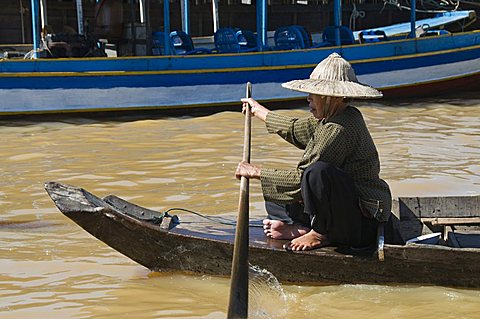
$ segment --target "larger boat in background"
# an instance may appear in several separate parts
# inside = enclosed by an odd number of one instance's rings
[[[338,14],[334,14],[334,26],[323,32],[321,41],[314,43],[306,32],[299,35],[297,25],[295,33],[288,28],[276,31],[274,45],[269,45],[265,12],[266,0],[258,0],[257,41],[250,50],[243,50],[244,42],[235,35],[236,46],[229,52],[221,49],[220,39],[211,54],[179,54],[170,37],[169,19],[165,19],[164,32],[153,37],[153,42],[157,47],[158,56],[69,58],[39,58],[39,31],[34,31],[34,59],[0,59],[0,116],[17,115],[110,111],[221,109],[237,104],[244,92],[244,86],[247,81],[253,83],[253,97],[266,103],[281,102],[303,99],[304,95],[281,88],[281,83],[294,79],[306,78],[317,63],[333,52],[337,52],[352,63],[360,81],[380,89],[386,97],[408,97],[453,92],[465,89],[478,89],[480,76],[480,31],[451,33],[442,28],[449,23],[476,19],[475,11],[446,12],[426,20],[415,20],[415,7],[412,7],[411,22],[354,33],[342,25]],[[341,12],[341,0],[334,0],[335,12]],[[37,13],[34,3],[39,0],[32,0],[32,13],[34,20]],[[165,17],[169,15],[169,2],[165,1]],[[283,40],[294,46],[286,47],[281,42],[283,31]],[[228,31],[232,29],[219,29],[216,33]]]

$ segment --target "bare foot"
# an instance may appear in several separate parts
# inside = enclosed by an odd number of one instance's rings
[[[292,240],[291,242],[284,245],[284,248],[288,250],[299,251],[310,250],[330,245],[330,243],[327,235],[320,234],[312,229],[307,233],[299,237]]]
[[[288,224],[279,220],[275,220],[265,219],[263,223],[264,232],[266,236],[275,239],[293,239],[301,236],[307,234],[311,229],[300,224]]]

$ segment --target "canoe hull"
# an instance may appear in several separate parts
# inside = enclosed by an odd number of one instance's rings
[[[136,219],[121,211],[134,210],[139,207],[124,201],[121,207],[116,207],[82,189],[55,183],[46,183],[46,189],[59,209],[67,216],[92,235],[131,259],[153,271],[179,271],[226,276],[230,275],[235,227],[222,225],[188,216],[181,217],[181,224],[169,230],[164,227]],[[427,284],[462,287],[480,287],[480,279],[477,275],[480,270],[480,249],[468,248],[461,249],[426,245],[385,245],[385,258],[383,262],[371,255],[358,256],[334,247],[329,247],[306,252],[291,252],[281,249],[284,241],[268,239],[263,234],[261,228],[250,227],[249,263],[266,269],[275,275],[280,281],[287,282],[327,284],[332,283],[371,283],[392,284],[396,283]]]

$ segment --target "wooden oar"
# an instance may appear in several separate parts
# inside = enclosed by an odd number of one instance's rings
[[[230,297],[227,319],[240,318],[248,318],[248,286],[249,264],[248,259],[249,237],[249,178],[241,177],[239,200],[237,223],[235,237],[232,265],[230,291]],[[245,113],[244,145],[243,154],[243,161],[250,162],[251,126],[251,114],[250,107],[248,104]],[[251,97],[251,84],[249,81],[246,86],[246,98]]]

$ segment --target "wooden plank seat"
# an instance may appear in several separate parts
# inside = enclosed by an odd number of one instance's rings
[[[408,197],[400,198],[394,202],[394,207],[393,211],[398,213],[400,231],[406,240],[422,235],[430,234],[436,232],[441,232],[443,235],[440,241],[440,244],[458,248],[480,248],[480,196],[466,196],[464,197],[450,197],[436,198]]]
[[[437,217],[433,218],[421,218],[421,222],[435,225],[480,225],[480,217]]]

